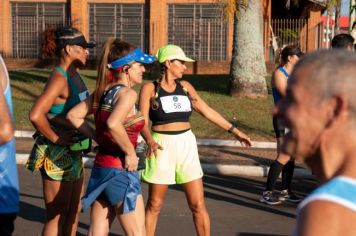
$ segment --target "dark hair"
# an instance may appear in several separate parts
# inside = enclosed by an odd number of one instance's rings
[[[51,57],[55,55],[59,57],[60,57],[61,51],[64,47],[66,45],[67,41],[77,37],[83,35],[78,29],[71,27],[59,27],[55,29],[54,28],[50,28],[46,29],[43,33],[42,45],[42,53],[46,56]]]
[[[299,57],[303,56],[304,53],[302,52],[298,46],[294,45],[287,45],[289,46],[285,46],[280,53],[279,60],[279,64],[280,66],[284,66],[288,61],[288,57],[291,56],[297,55]]]
[[[342,34],[335,35],[332,40],[331,43],[332,48],[345,48],[352,47],[354,43],[354,38],[349,34],[342,33]]]
[[[94,93],[94,103],[99,103],[101,97],[104,91],[107,84],[110,83],[109,74],[109,70],[108,65],[116,60],[125,56],[136,49],[134,46],[126,42],[116,38],[108,38],[104,46],[101,54],[100,59],[98,70],[98,76]],[[117,79],[118,74],[123,71],[118,72],[114,70],[110,71],[113,75]]]

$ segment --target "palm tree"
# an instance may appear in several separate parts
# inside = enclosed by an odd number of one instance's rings
[[[226,15],[233,15],[234,19],[233,36],[233,44],[232,57],[230,69],[230,77],[229,88],[231,96],[248,97],[267,97],[267,88],[265,79],[266,71],[266,67],[263,52],[263,32],[261,0],[221,0]]]
[[[326,1],[328,10],[333,10],[335,15],[334,28],[335,33],[338,34],[340,33],[340,25],[341,7],[341,0],[328,0]]]

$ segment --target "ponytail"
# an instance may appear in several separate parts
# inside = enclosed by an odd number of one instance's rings
[[[161,87],[161,83],[164,76],[166,72],[166,67],[163,63],[161,64],[160,65],[160,74],[156,81],[154,81],[154,88],[155,88],[154,92],[154,96],[150,98],[150,106],[152,110],[157,110],[159,109],[158,96],[159,91]]]
[[[112,37],[107,39],[103,48],[100,58],[98,70],[98,76],[96,86],[94,93],[94,104],[98,104],[102,95],[104,92],[107,85],[113,81],[109,79],[109,74],[111,74],[113,80],[117,80],[119,75],[122,71],[109,70],[108,65],[114,61],[127,55],[131,52],[135,50],[135,47],[128,43]]]
[[[98,76],[96,85],[94,93],[94,104],[95,104],[99,103],[100,99],[100,98],[104,92],[106,86],[109,82],[108,76],[109,72],[108,67],[108,57],[111,50],[113,46],[114,41],[116,40],[115,38],[111,37],[106,42],[103,48],[103,50],[100,58],[98,70]]]
[[[56,37],[55,32],[57,31],[53,28],[48,28],[43,32],[42,39],[41,47],[43,55],[47,57],[52,57],[55,55],[59,56],[56,51],[57,46],[56,43]]]

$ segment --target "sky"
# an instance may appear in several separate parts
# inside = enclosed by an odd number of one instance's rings
[[[342,16],[348,16],[349,14],[349,8],[350,0],[342,0],[341,13]]]

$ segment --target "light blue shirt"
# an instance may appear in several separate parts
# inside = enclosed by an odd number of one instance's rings
[[[332,179],[312,192],[308,197],[299,204],[298,209],[298,215],[302,208],[311,202],[319,200],[332,202],[342,206],[356,212],[356,180],[345,176],[339,176]],[[296,235],[296,231],[291,235]]]
[[[16,154],[15,137],[12,140],[0,146],[0,214],[9,213],[15,213],[19,211],[19,192],[18,175],[16,161]],[[5,89],[4,94],[11,116],[13,121],[13,109],[11,97],[11,93],[9,77],[7,74],[7,86]],[[5,65],[0,55],[0,64]]]

